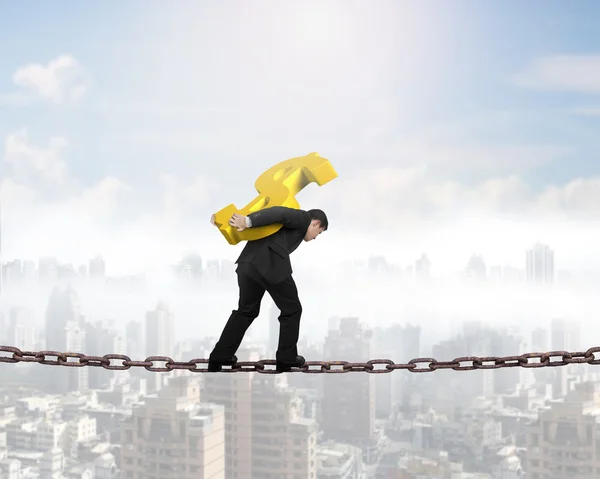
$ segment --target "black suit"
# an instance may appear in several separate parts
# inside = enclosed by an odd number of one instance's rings
[[[251,221],[251,228],[278,223],[284,225],[279,231],[267,237],[252,241],[248,241],[236,262],[238,266],[236,270],[240,292],[238,309],[233,311],[209,359],[217,363],[230,361],[242,342],[245,333],[259,313],[261,302],[267,290],[281,312],[279,317],[280,327],[279,341],[276,359],[284,363],[295,363],[297,356],[297,343],[299,335],[299,327],[302,309],[295,283],[292,277],[292,269],[289,255],[300,245],[311,222],[311,217],[306,211],[278,206],[264,209],[248,215]]]

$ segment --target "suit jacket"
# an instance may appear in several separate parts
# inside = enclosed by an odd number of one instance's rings
[[[256,240],[248,241],[235,263],[252,263],[269,284],[276,284],[290,276],[293,272],[289,256],[301,243],[311,222],[311,218],[307,211],[279,206],[273,206],[247,215],[251,221],[251,227],[258,227],[278,223],[284,225],[281,229],[272,235]]]

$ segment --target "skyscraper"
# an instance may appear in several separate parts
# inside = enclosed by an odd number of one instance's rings
[[[597,478],[600,465],[600,433],[598,426],[600,419],[600,390],[597,383],[590,381],[576,384],[563,401],[552,401],[549,406],[539,412],[538,419],[526,426],[527,453],[526,458],[527,477],[538,478]]]
[[[118,354],[125,354],[124,339],[118,331],[112,328],[109,321],[97,321],[93,323],[87,322],[85,326],[86,336],[86,340],[85,349],[89,355],[103,356],[108,351]],[[120,371],[108,371],[97,368],[91,368],[89,372],[89,384],[91,389],[100,389],[109,385],[112,380],[117,376]]]
[[[431,263],[428,257],[423,253],[420,258],[415,261],[415,277],[421,279],[429,279],[430,275]]]
[[[252,479],[252,429],[253,425],[252,414],[252,380],[255,373],[249,373],[240,374],[210,374],[203,378],[202,396],[205,401],[225,406],[225,479]],[[259,354],[246,348],[242,348],[236,353],[240,361],[254,361],[259,359]]]
[[[277,478],[316,478],[316,449],[317,425],[315,420],[304,417],[303,410],[304,405],[293,389],[287,386],[285,375],[267,376],[250,372],[243,374],[221,374],[205,376],[202,392],[203,399],[212,403],[220,404],[225,407],[225,479]],[[255,361],[260,357],[259,350],[253,347],[238,349],[237,356],[242,361]]]
[[[24,351],[33,351],[36,347],[36,331],[34,313],[33,309],[22,307],[13,307],[10,311],[9,316],[8,339],[9,343],[19,348]]]
[[[147,356],[164,356],[173,357],[175,352],[175,333],[174,316],[167,306],[164,302],[159,302],[155,310],[147,312],[146,317],[146,325],[145,329],[146,339]],[[160,375],[155,375],[151,383],[149,383],[149,388],[154,391],[160,390],[167,377],[173,375],[173,371],[170,373],[164,373]]]
[[[69,286],[63,292],[56,286],[50,297],[46,313],[46,349],[58,351],[72,351],[76,352],[83,351],[85,346],[85,335],[78,294]],[[89,368],[62,368],[45,372],[44,377],[52,391],[63,393],[88,389]]]
[[[546,245],[537,243],[526,252],[526,277],[528,282],[542,284],[552,283],[554,280],[554,252]]]
[[[167,387],[158,393],[147,397],[144,405],[134,408],[131,417],[122,424],[121,478],[149,477],[167,479],[189,479],[204,478],[225,479],[224,444],[224,406],[201,402],[200,389],[197,378],[182,377],[172,378]]]
[[[345,374],[341,375],[332,375],[323,383],[322,417],[322,428],[326,438],[358,446],[367,451],[374,446],[375,434],[375,391],[374,376],[369,374],[363,375]],[[330,330],[324,344],[324,356],[330,358],[343,358],[348,361],[362,362],[370,359],[372,330],[362,325],[357,317],[341,317],[338,329]]]
[[[475,254],[470,257],[467,265],[466,270],[467,275],[474,278],[479,279],[485,279],[487,272],[487,267],[484,259],[480,254]]]
[[[103,278],[106,274],[106,265],[104,260],[101,256],[97,256],[90,260],[88,270],[90,278]]]
[[[174,316],[167,306],[164,302],[159,302],[155,310],[146,313],[146,326],[145,330],[146,336],[146,340],[147,356],[161,355],[173,357],[175,344],[174,333]]]

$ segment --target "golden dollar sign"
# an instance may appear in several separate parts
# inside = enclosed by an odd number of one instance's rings
[[[260,194],[239,211],[233,203],[222,209],[215,214],[215,222],[222,234],[229,243],[233,245],[245,240],[251,241],[263,238],[273,234],[282,228],[282,224],[275,224],[259,227],[245,229],[241,232],[228,224],[230,217],[236,212],[245,216],[249,214],[267,207],[282,206],[298,209],[299,204],[295,197],[304,187],[313,182],[321,186],[336,178],[338,174],[327,159],[314,152],[302,157],[297,157],[280,162],[261,174],[255,183],[255,188]]]

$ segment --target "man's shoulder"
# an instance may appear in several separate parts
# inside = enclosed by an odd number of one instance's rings
[[[310,221],[310,215],[308,211],[303,209],[277,205],[273,205],[271,206],[267,206],[256,211],[248,214],[251,218],[259,217],[261,213],[265,212],[268,214],[270,211],[274,214],[293,215],[297,217],[300,216]]]
[[[285,210],[295,212],[305,213],[308,214],[308,211],[301,208],[297,208],[281,205],[269,205],[257,211],[262,211],[270,209],[274,209]]]

